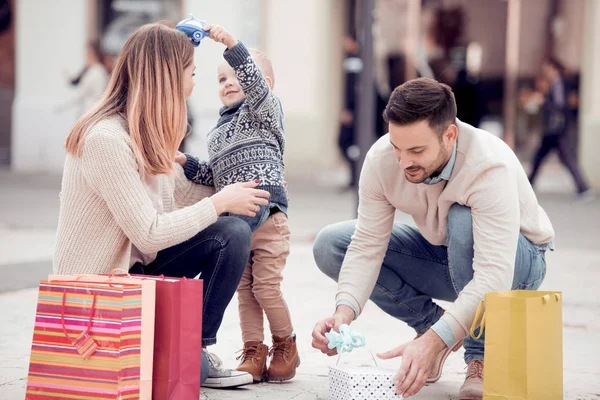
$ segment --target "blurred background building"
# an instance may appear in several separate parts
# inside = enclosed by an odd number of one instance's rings
[[[540,112],[519,101],[535,84],[543,57],[554,57],[563,64],[570,108],[569,141],[573,153],[577,155],[584,173],[594,187],[600,188],[600,162],[595,154],[600,148],[600,0],[374,0],[371,59],[359,50],[364,41],[360,2],[368,0],[76,0],[0,0],[0,162],[15,172],[61,172],[64,158],[63,141],[81,111],[73,107],[59,112],[57,106],[73,96],[74,88],[67,77],[77,76],[85,64],[88,42],[98,40],[108,69],[130,33],[144,23],[160,20],[178,21],[189,14],[226,27],[249,46],[264,49],[272,59],[277,77],[275,90],[282,100],[286,117],[287,152],[286,157],[288,178],[342,186],[350,179],[346,161],[359,158],[358,135],[367,135],[369,143],[386,131],[380,114],[392,89],[411,77],[428,76],[452,85],[457,97],[459,118],[503,137],[526,162],[531,158],[540,136]],[[196,88],[188,104],[195,132],[186,141],[186,150],[205,156],[205,134],[216,121],[220,104],[217,93],[216,67],[221,58],[222,46],[205,40],[196,52]],[[371,132],[347,131],[342,139],[342,126],[352,126],[357,116],[351,98],[365,96],[355,85],[365,63],[373,63],[374,116]]]
[[[357,174],[366,148],[387,129],[380,115],[393,88],[416,75],[432,77],[452,86],[457,97],[459,118],[486,129],[510,143],[529,172],[543,134],[544,120],[538,93],[548,93],[550,86],[542,70],[542,59],[554,58],[563,65],[569,152],[578,162],[586,179],[596,190],[600,189],[600,39],[600,0],[0,0],[0,275],[0,332],[0,399],[24,399],[38,284],[51,273],[59,211],[65,137],[89,101],[88,88],[99,88],[129,34],[143,23],[165,19],[177,22],[192,13],[200,19],[224,25],[249,46],[264,49],[272,59],[276,77],[275,91],[281,98],[286,118],[286,172],[289,183],[291,250],[283,284],[295,322],[303,369],[292,386],[255,385],[250,391],[236,391],[235,398],[327,398],[327,361],[310,347],[310,333],[324,306],[333,308],[335,287],[314,265],[312,246],[315,236],[324,226],[356,216],[356,187],[345,190],[352,181],[352,165]],[[555,227],[557,251],[546,254],[549,267],[543,289],[563,291],[565,400],[596,399],[600,390],[599,353],[600,301],[592,283],[599,281],[600,200],[575,201],[573,180],[554,154],[544,165],[534,189]],[[224,46],[205,39],[196,51],[196,88],[187,105],[194,133],[184,141],[186,150],[206,158],[205,135],[218,118],[217,69]],[[398,321],[389,321],[372,303],[369,318],[357,321],[359,329],[375,344],[389,345],[388,331],[408,340],[415,333]],[[459,354],[449,358],[443,384],[426,387],[421,397],[429,399],[454,398],[463,378],[464,364]],[[239,344],[237,301],[229,305],[217,350],[232,367]],[[209,392],[210,399],[233,398],[233,391]],[[411,217],[397,212],[397,221],[411,224]]]

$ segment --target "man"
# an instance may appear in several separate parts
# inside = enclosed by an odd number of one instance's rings
[[[317,323],[313,332],[312,346],[331,356],[324,333],[358,317],[369,297],[388,314],[405,322],[418,333],[414,340],[380,355],[384,359],[403,356],[396,378],[397,391],[406,397],[416,394],[425,384],[438,381],[446,356],[459,348],[463,339],[468,370],[466,379],[460,390],[460,400],[482,399],[484,339],[476,340],[466,337],[478,304],[486,293],[514,289],[537,290],[545,275],[545,250],[552,247],[553,228],[544,210],[540,207],[519,160],[508,146],[494,135],[458,121],[454,97],[449,87],[427,78],[420,78],[405,83],[394,90],[384,113],[391,130],[373,145],[366,157],[360,178],[358,220],[339,223],[324,228],[317,237],[313,249],[316,263],[325,274],[339,282],[334,315]],[[393,222],[396,209],[413,216],[417,228]],[[446,311],[433,302],[433,298],[454,302]]]

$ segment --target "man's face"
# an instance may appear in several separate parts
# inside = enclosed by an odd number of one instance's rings
[[[457,137],[457,125],[451,124],[440,138],[439,134],[430,127],[427,121],[420,121],[409,125],[400,125],[390,122],[389,127],[390,141],[394,149],[394,153],[399,162],[400,168],[404,170],[405,176],[408,181],[415,184],[421,183],[430,176],[439,174],[443,169],[449,160],[451,152]]]
[[[245,99],[245,95],[242,90],[238,80],[233,69],[226,61],[222,61],[218,67],[219,96],[223,105],[228,107]]]

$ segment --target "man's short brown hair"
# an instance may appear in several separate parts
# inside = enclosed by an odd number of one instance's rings
[[[450,87],[429,78],[418,78],[406,82],[395,89],[391,95],[383,115],[386,122],[399,125],[408,125],[422,121],[427,121],[430,127],[438,133],[442,135],[446,129],[450,124],[455,123],[457,111],[454,95]]]

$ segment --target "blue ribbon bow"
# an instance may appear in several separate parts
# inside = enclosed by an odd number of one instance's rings
[[[363,334],[356,332],[352,332],[351,326],[344,324],[339,327],[339,333],[334,331],[333,328],[328,332],[325,333],[325,337],[329,340],[328,347],[330,349],[336,348],[338,354],[345,352],[351,352],[355,348],[362,347],[366,345],[366,340]]]

